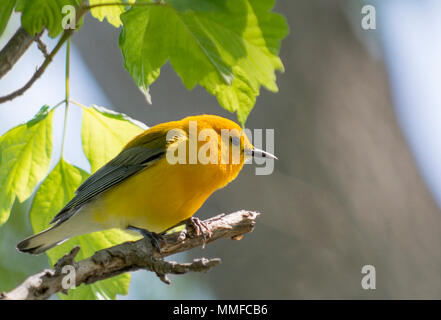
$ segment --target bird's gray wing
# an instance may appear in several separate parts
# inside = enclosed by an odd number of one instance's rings
[[[76,190],[74,198],[56,215],[50,223],[61,222],[69,218],[83,205],[104,191],[121,182],[150,165],[154,164],[157,160],[165,155],[164,149],[151,149],[144,147],[134,147],[121,151],[116,157],[101,168],[92,175]]]

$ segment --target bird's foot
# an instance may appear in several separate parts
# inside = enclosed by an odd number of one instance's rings
[[[211,231],[204,222],[202,222],[199,218],[195,217],[191,217],[191,218],[187,220],[187,225],[189,225],[195,229],[196,233],[197,236],[202,235],[203,239],[203,244],[202,248],[205,248],[206,243],[207,239],[211,237],[212,236],[212,232]],[[204,232],[204,228],[205,230],[207,232]]]
[[[154,232],[147,232],[144,236],[144,237],[149,239],[154,248],[160,253],[158,254],[162,254],[160,246],[160,241],[165,241],[164,237],[161,235]]]
[[[144,238],[149,240],[153,247],[161,254],[160,241],[165,241],[165,240],[162,234],[158,234],[154,232],[149,231],[145,229],[135,227],[131,226],[128,226],[127,229],[136,231],[140,233]]]

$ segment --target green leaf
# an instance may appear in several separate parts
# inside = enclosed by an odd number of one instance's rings
[[[47,259],[43,256],[30,256],[19,253],[16,249],[16,244],[28,236],[32,231],[29,222],[29,199],[22,203],[15,202],[10,217],[7,222],[0,227],[0,285],[1,291],[9,291],[13,289],[31,274],[33,274],[38,270],[42,270],[47,267]]]
[[[115,112],[103,107],[93,106],[90,108],[83,107],[82,134],[82,139],[83,149],[91,165],[92,172],[94,172],[107,162],[117,155],[130,140],[147,128],[144,124],[131,118],[124,114]]]
[[[59,212],[63,207],[73,196],[76,189],[87,177],[88,173],[74,166],[63,160],[61,160],[41,185],[36,194],[30,212],[30,218],[32,227],[35,232],[39,232],[47,228],[49,223],[55,214]],[[135,237],[121,230],[111,230],[83,235],[71,239],[62,244],[46,252],[52,265],[60,258],[74,247],[78,245],[82,248],[76,258],[82,260],[92,255],[97,251],[104,248],[116,245],[125,241],[137,239]],[[101,281],[89,285],[82,285],[74,289],[69,290],[68,296],[60,294],[60,298],[65,299],[115,299],[117,294],[126,295],[130,284],[130,274],[125,274]]]
[[[160,69],[168,60],[189,90],[198,84],[217,97],[220,104],[231,112],[237,112],[239,121],[243,124],[254,105],[262,85],[272,91],[277,91],[275,70],[283,71],[283,65],[278,55],[281,39],[287,35],[288,28],[284,18],[277,14],[269,12],[274,4],[273,0],[170,0],[165,3],[134,7],[122,14],[123,27],[120,37],[120,46],[124,58],[125,66],[137,84],[143,91],[148,93],[149,87],[159,75]]]
[[[105,17],[109,23],[115,27],[119,27],[122,23],[120,19],[120,14],[126,11],[124,4],[133,3],[137,0],[118,0],[110,2],[107,0],[89,0],[89,5],[94,5],[106,3],[120,3],[123,5],[117,6],[103,6],[92,8],[91,11],[92,16],[93,16],[100,21],[103,21]]]
[[[48,35],[54,38],[59,35],[63,30],[62,25],[63,14],[61,9],[66,5],[70,5],[76,7],[80,5],[80,0],[18,0],[16,11],[22,11],[21,22],[26,31],[32,35],[40,33],[45,27],[48,31]]]
[[[2,35],[5,29],[17,0],[2,0],[3,3],[0,6],[0,36]]]
[[[52,153],[52,125],[53,111],[49,111],[49,106],[43,106],[37,115],[31,120],[10,130],[0,138],[0,225],[6,222],[9,217],[12,206],[16,198],[21,202],[25,201],[32,193],[37,184],[44,178],[48,171],[50,165]]]

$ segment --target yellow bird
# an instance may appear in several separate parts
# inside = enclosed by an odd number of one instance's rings
[[[149,237],[155,245],[158,234],[182,222],[191,218],[213,192],[223,187],[236,178],[243,166],[245,160],[251,157],[261,157],[276,158],[271,154],[253,147],[239,125],[227,119],[212,115],[200,115],[185,118],[181,120],[159,124],[144,131],[128,143],[118,155],[93,174],[78,188],[73,198],[53,219],[49,228],[20,242],[16,247],[20,251],[35,254],[41,253],[75,236],[113,228],[134,229]]]

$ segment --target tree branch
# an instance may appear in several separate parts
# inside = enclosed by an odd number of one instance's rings
[[[50,63],[52,62],[53,58],[60,49],[64,43],[72,34],[74,30],[68,29],[67,31],[66,29],[58,42],[55,47],[45,59],[43,63],[35,72],[28,82],[24,86],[17,90],[7,95],[0,97],[0,103],[3,103],[13,99],[23,94],[26,90],[30,88],[35,81],[42,75]],[[33,36],[31,40],[34,40]]]
[[[10,71],[15,64],[34,41],[35,37],[31,36],[26,30],[20,27],[14,35],[8,42],[0,52],[0,79],[8,72]]]
[[[150,241],[143,239],[133,242],[128,242],[96,252],[93,256],[78,262],[74,262],[75,257],[81,248],[77,247],[58,261],[52,269],[48,269],[29,277],[20,285],[8,293],[0,293],[0,300],[40,300],[49,298],[53,294],[59,292],[67,293],[62,286],[63,279],[67,275],[62,273],[63,266],[72,265],[75,270],[76,287],[82,284],[89,284],[127,272],[141,269],[145,269],[156,273],[163,282],[170,283],[166,274],[183,274],[191,271],[196,272],[204,272],[220,263],[220,258],[208,259],[204,258],[196,259],[190,263],[181,263],[163,260],[162,258],[180,252],[186,251],[221,238],[230,238],[234,240],[240,240],[242,235],[253,231],[256,219],[259,213],[248,211],[239,211],[227,215],[222,214],[202,222],[208,228],[200,232],[192,227],[188,226],[181,231],[164,235],[164,239],[159,241],[161,254],[152,246]],[[209,238],[205,239],[209,233]]]
[[[47,50],[46,44],[41,40],[40,36],[36,36],[35,35],[34,40],[37,44],[38,49],[42,52],[43,56],[46,58],[50,55],[48,51]]]
[[[67,39],[72,35],[74,30],[65,30],[62,36],[56,46],[51,53],[48,53],[44,44],[39,38],[41,34],[34,36],[29,35],[21,26],[16,33],[0,52],[0,79],[9,71],[20,58],[34,40],[36,41],[39,49],[41,50],[45,57],[43,64],[38,68],[28,82],[21,88],[7,95],[0,97],[0,104],[12,100],[21,95],[32,86],[35,81],[41,76],[52,61],[55,55]],[[80,19],[85,13],[94,8],[109,6],[120,6],[125,5],[120,3],[103,3],[92,5],[86,5],[86,1],[83,0],[81,4],[77,9],[76,21],[80,21]],[[126,4],[132,6],[143,6],[166,5],[162,3],[135,3],[131,4]]]
[[[9,41],[5,47],[1,52],[5,51],[5,55],[3,58],[0,54],[0,79],[2,75],[1,70],[5,69],[4,73],[8,72],[33,41],[38,39],[39,35],[35,37],[29,35],[24,29],[20,27],[19,31],[13,36],[13,40],[17,36],[17,37],[13,42]],[[45,50],[45,46],[41,42],[37,41],[38,46],[45,56],[45,59],[43,63],[35,72],[27,83],[19,89],[7,95],[0,97],[0,104],[11,100],[23,94],[26,90],[30,88],[33,84],[44,72],[64,43],[74,32],[77,29],[65,29],[54,49],[48,54]],[[81,5],[77,8],[76,21],[79,21],[88,10],[85,6],[86,0],[82,0]],[[26,47],[18,42],[23,41],[27,44],[29,36],[31,41]],[[17,50],[7,49],[7,47],[17,47]],[[20,33],[21,37],[16,34]],[[5,63],[5,67],[1,66]]]

